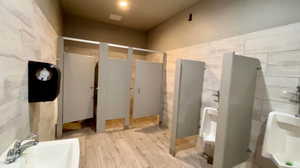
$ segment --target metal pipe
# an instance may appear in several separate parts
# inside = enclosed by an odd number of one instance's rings
[[[73,41],[85,43],[94,44],[99,45],[100,43],[100,42],[88,40],[74,38],[68,37],[63,37],[64,40]]]
[[[137,48],[133,48],[133,50],[140,51],[148,52],[153,53],[157,53],[164,54],[164,52],[160,51],[153,50],[145,49]]]
[[[127,49],[131,48],[129,46],[121,45],[109,43],[106,43],[109,45],[107,46],[119,48]]]
[[[130,47],[128,46],[115,44],[111,43],[106,43],[109,44],[107,45],[111,47],[122,48],[127,49],[131,48],[136,51],[140,51],[154,53],[159,53],[164,54],[164,52],[160,51],[153,50],[147,49],[138,48],[134,47]],[[98,45],[102,43],[102,42],[87,40],[74,38],[68,37],[63,37],[64,40],[74,41],[79,42],[91,44],[95,44]]]

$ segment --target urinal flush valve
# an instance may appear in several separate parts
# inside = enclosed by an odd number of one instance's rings
[[[220,91],[218,90],[212,95],[215,97],[217,98],[214,100],[217,104],[218,103],[220,102]]]

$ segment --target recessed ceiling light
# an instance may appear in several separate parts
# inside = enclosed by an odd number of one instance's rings
[[[119,6],[122,8],[127,8],[128,6],[128,2],[124,0],[120,0],[122,1],[119,1]]]
[[[108,17],[112,20],[117,21],[121,21],[122,17],[122,16],[115,14],[110,14],[110,17]]]

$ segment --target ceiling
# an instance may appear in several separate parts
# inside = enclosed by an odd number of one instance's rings
[[[61,0],[64,13],[69,15],[73,15],[97,21],[100,21],[126,27],[132,28],[137,30],[146,31],[154,27],[179,12],[193,5],[200,0],[126,0],[130,3],[128,9],[121,9],[118,5],[119,0]],[[121,21],[114,21],[109,18],[111,14],[115,14],[120,15],[123,17]]]

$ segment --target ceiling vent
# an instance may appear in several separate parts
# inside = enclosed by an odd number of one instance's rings
[[[122,20],[122,16],[115,14],[110,14],[109,18],[112,20],[117,21],[121,21]]]

